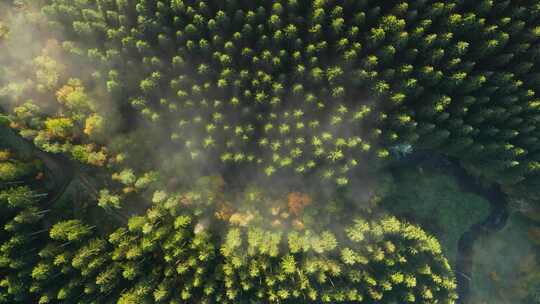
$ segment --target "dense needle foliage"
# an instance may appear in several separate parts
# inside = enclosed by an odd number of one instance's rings
[[[380,182],[392,164],[411,154],[431,154],[448,158],[485,183],[499,185],[510,200],[528,210],[540,207],[540,100],[536,92],[540,84],[540,4],[534,0],[507,1],[244,0],[16,0],[0,4],[0,59],[0,128],[16,130],[30,147],[32,157],[22,157],[20,145],[0,137],[0,303],[410,303],[449,304],[457,301],[455,275],[437,240],[418,226],[383,212],[378,204],[386,193]]]
[[[36,196],[28,189],[11,188],[0,193],[1,202],[19,210],[4,226],[5,239],[0,247],[2,255],[0,269],[5,277],[0,284],[3,303],[34,301],[41,303],[73,302],[82,303],[102,303],[110,301],[121,303],[177,303],[184,300],[193,303],[251,303],[258,301],[273,303],[316,303],[400,301],[415,303],[452,303],[455,298],[453,274],[437,240],[425,234],[420,228],[389,217],[368,221],[357,217],[347,229],[333,232],[328,230],[319,233],[310,229],[290,231],[277,228],[264,228],[253,225],[246,227],[231,227],[220,241],[218,230],[223,228],[219,222],[212,223],[203,215],[209,213],[220,193],[190,192],[168,197],[157,195],[153,206],[142,216],[132,216],[127,226],[112,232],[107,239],[96,237],[93,226],[89,226],[78,220],[64,220],[44,229],[44,219],[49,210],[41,210]],[[37,239],[42,244],[40,248],[35,248]]]
[[[447,154],[460,157],[490,179],[510,184],[518,183],[538,170],[538,136],[536,128],[540,105],[534,89],[538,84],[540,7],[533,0],[514,5],[509,1],[384,2],[368,1],[219,1],[84,1],[77,4],[59,0],[44,8],[44,12],[66,27],[68,40],[63,44],[69,51],[85,56],[106,69],[101,76],[110,93],[140,110],[142,114],[159,124],[166,124],[172,140],[183,143],[193,158],[219,158],[226,163],[253,162],[268,176],[282,168],[289,168],[301,174],[316,170],[324,177],[345,185],[352,168],[366,166],[370,157],[387,158],[390,146],[405,143],[442,151]]]

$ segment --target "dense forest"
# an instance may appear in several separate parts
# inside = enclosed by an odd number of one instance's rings
[[[540,304],[540,92],[540,19],[540,3],[535,0],[400,0],[1,0],[0,11],[0,303],[79,303],[83,304],[206,303],[313,303]]]

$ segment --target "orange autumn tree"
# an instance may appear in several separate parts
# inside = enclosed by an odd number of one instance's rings
[[[310,196],[304,193],[296,192],[292,192],[288,194],[288,204],[289,212],[295,216],[300,216],[303,212],[304,208],[310,204],[312,200]]]

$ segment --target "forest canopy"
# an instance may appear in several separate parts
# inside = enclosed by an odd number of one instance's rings
[[[535,1],[490,1],[256,0],[12,0],[0,5],[0,303],[431,303],[469,303],[472,266],[472,243],[504,228],[510,213],[530,219],[531,231],[540,230],[540,98],[540,5]],[[518,303],[540,303],[540,276],[531,275]],[[447,197],[471,218],[442,205]],[[451,230],[464,234],[439,237]]]

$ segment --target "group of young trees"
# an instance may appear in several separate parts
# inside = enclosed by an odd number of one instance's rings
[[[152,205],[144,215],[131,217],[126,226],[105,235],[84,219],[69,218],[48,201],[46,181],[49,177],[41,171],[43,166],[39,161],[21,160],[12,150],[1,150],[0,167],[11,167],[0,174],[0,203],[2,207],[0,237],[0,303],[7,303],[233,303],[393,303],[397,301],[415,303],[454,303],[456,297],[453,273],[436,240],[417,227],[390,217],[368,220],[355,218],[348,227],[322,230],[321,222],[298,226],[275,225],[273,219],[263,214],[280,206],[284,209],[279,215],[284,219],[293,216],[299,217],[314,203],[312,197],[302,193],[290,193],[285,201],[266,198],[262,189],[252,188],[233,196],[228,195],[223,179],[213,176],[200,179],[192,191],[177,194],[158,191],[153,194]],[[251,205],[253,213],[259,215],[248,226],[232,221],[232,216],[215,218],[227,197],[242,199],[244,206]]]
[[[318,233],[312,230],[285,232],[255,227],[244,229],[235,228],[229,231],[220,250],[225,259],[222,268],[226,290],[222,303],[253,303],[249,299],[274,303],[454,303],[457,298],[454,290],[456,286],[447,260],[442,256],[440,246],[434,238],[425,234],[420,228],[400,221],[393,217],[385,217],[380,219],[368,221],[357,217],[349,227],[335,232],[325,231]],[[249,295],[248,300],[244,300],[245,295]],[[337,235],[344,239],[339,241]]]
[[[351,170],[357,166],[366,166],[371,158],[387,158],[391,146],[404,143],[458,157],[488,179],[506,184],[532,183],[536,175],[538,99],[534,89],[538,84],[540,9],[535,1],[509,2],[481,1],[477,3],[458,1],[432,2],[427,1],[378,3],[370,1],[227,1],[220,3],[199,1],[88,1],[77,3],[54,0],[42,10],[58,25],[64,25],[68,38],[64,44],[70,51],[90,58],[109,71],[104,80],[110,93],[131,104],[152,121],[166,125],[172,139],[185,145],[193,158],[214,155],[226,163],[255,162],[267,176],[287,167],[298,173],[316,172],[340,185],[347,185]]]
[[[102,146],[106,138],[104,131],[107,127],[105,118],[97,111],[97,103],[86,90],[81,80],[76,78],[64,79],[66,69],[53,54],[58,52],[58,45],[50,42],[38,57],[30,62],[24,62],[18,67],[3,67],[2,71],[7,73],[5,77],[15,79],[0,86],[0,95],[8,107],[12,108],[10,122],[12,127],[19,130],[21,135],[32,140],[37,147],[45,151],[55,153],[65,153],[80,162],[96,166],[103,166],[107,160],[106,150]],[[23,82],[19,77],[27,77]]]
[[[153,204],[144,215],[131,217],[128,224],[107,235],[101,235],[95,228],[78,219],[59,219],[49,216],[51,210],[44,209],[42,196],[27,187],[8,187],[0,191],[0,202],[3,206],[0,252],[0,303],[7,303],[223,303],[396,303],[456,303],[455,283],[452,271],[437,241],[417,227],[390,217],[384,217],[367,221],[357,217],[347,228],[317,232],[322,227],[289,229],[264,228],[272,226],[263,219],[256,224],[243,227],[210,220],[221,194],[206,190],[173,195],[156,192]]]

